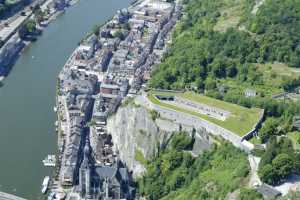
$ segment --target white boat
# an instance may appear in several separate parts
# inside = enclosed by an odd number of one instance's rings
[[[49,185],[50,177],[48,176],[46,176],[43,181],[42,186],[41,192],[44,194],[45,194],[47,190]]]
[[[49,155],[42,161],[44,165],[44,166],[51,167],[55,167],[56,163],[56,159],[55,155]]]

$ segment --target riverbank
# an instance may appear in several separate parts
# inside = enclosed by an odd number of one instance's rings
[[[35,20],[35,17],[32,11],[28,11],[24,16],[19,16],[23,19],[20,23],[16,24],[13,32],[9,39],[4,44],[0,49],[0,81],[2,85],[5,78],[10,72],[12,68],[16,61],[22,53],[23,50],[32,43],[32,41],[26,40],[21,39],[17,30],[21,27],[26,20],[30,19]],[[64,13],[68,7],[75,5],[79,0],[71,0],[64,4],[60,5],[56,5],[54,0],[44,0],[40,6],[41,11],[45,13],[48,11],[50,12],[47,15],[45,20],[41,22],[37,26],[37,30],[43,31],[48,25],[60,15]],[[35,36],[36,40],[39,36]]]
[[[117,10],[128,6],[131,0],[112,0],[108,1],[102,0],[97,1],[93,0],[85,0],[77,3],[69,8],[70,9],[51,23],[44,30],[38,41],[30,44],[29,48],[25,48],[16,62],[10,74],[6,77],[4,86],[0,88],[0,97],[1,101],[0,108],[1,123],[0,146],[0,160],[1,164],[0,169],[0,190],[12,194],[23,197],[29,200],[41,200],[45,198],[41,193],[40,189],[44,176],[53,174],[53,169],[44,167],[42,161],[48,154],[54,154],[57,150],[57,138],[54,132],[55,128],[54,124],[55,118],[53,107],[55,104],[55,98],[50,98],[55,96],[57,77],[66,60],[83,37],[87,34],[87,30],[91,30],[95,25],[105,21],[113,15]]]
[[[100,28],[94,30],[93,34],[84,40],[80,44],[71,55],[60,72],[58,80],[56,102],[60,149],[59,175],[55,183],[55,188],[50,191],[56,194],[65,194],[67,199],[79,199],[88,196],[97,199],[102,198],[106,190],[113,190],[110,195],[130,199],[134,197],[134,190],[131,177],[128,170],[118,158],[118,154],[111,139],[111,134],[107,132],[106,121],[109,116],[116,112],[121,102],[128,95],[136,95],[145,80],[145,76],[150,73],[152,66],[160,62],[166,47],[171,30],[181,15],[181,6],[167,2],[143,0],[128,9],[119,10],[114,17]],[[119,177],[105,175],[107,170],[112,171],[122,172]],[[116,194],[108,183],[112,182],[111,178],[115,180],[115,186],[120,193]],[[88,184],[83,180],[91,180]],[[95,187],[92,192],[91,187]]]

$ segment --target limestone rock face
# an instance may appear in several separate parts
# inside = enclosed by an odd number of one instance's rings
[[[112,140],[114,144],[114,148],[119,152],[120,159],[125,163],[130,170],[132,170],[134,178],[135,177],[139,176],[145,171],[145,167],[140,162],[135,159],[137,152],[142,154],[144,158],[149,159],[155,155],[158,151],[158,147],[162,145],[168,139],[170,134],[166,132],[159,131],[158,127],[152,119],[147,109],[130,105],[131,106],[122,107],[118,109],[117,113],[109,118],[107,127],[108,133],[112,134]]]
[[[129,170],[133,172],[133,177],[140,177],[146,170],[141,160],[146,159],[148,160],[157,154],[159,148],[165,148],[169,141],[173,133],[182,130],[190,134],[192,133],[193,127],[182,126],[179,124],[171,120],[159,118],[154,121],[151,117],[149,110],[143,107],[138,107],[133,105],[129,105],[125,107],[120,107],[116,113],[108,119],[107,128],[108,133],[111,134],[114,145],[115,151],[119,153],[120,158],[123,163],[125,163]],[[211,147],[213,142],[205,129],[199,129],[201,130],[196,130],[194,147],[191,152],[195,157]]]

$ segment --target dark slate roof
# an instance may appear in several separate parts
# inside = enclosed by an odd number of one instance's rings
[[[110,179],[115,177],[117,173],[118,170],[117,167],[113,166],[103,166],[96,168],[96,171],[100,178],[103,179],[107,178]]]
[[[120,167],[119,172],[121,176],[123,181],[128,182],[129,181],[129,177],[128,172],[126,168],[121,168]]]

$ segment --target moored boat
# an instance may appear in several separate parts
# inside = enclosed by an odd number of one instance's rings
[[[43,180],[41,192],[44,194],[45,194],[48,188],[50,180],[50,177],[48,176],[46,176]]]
[[[44,166],[53,167],[55,167],[56,163],[56,159],[55,155],[49,155],[42,161],[44,165]]]

